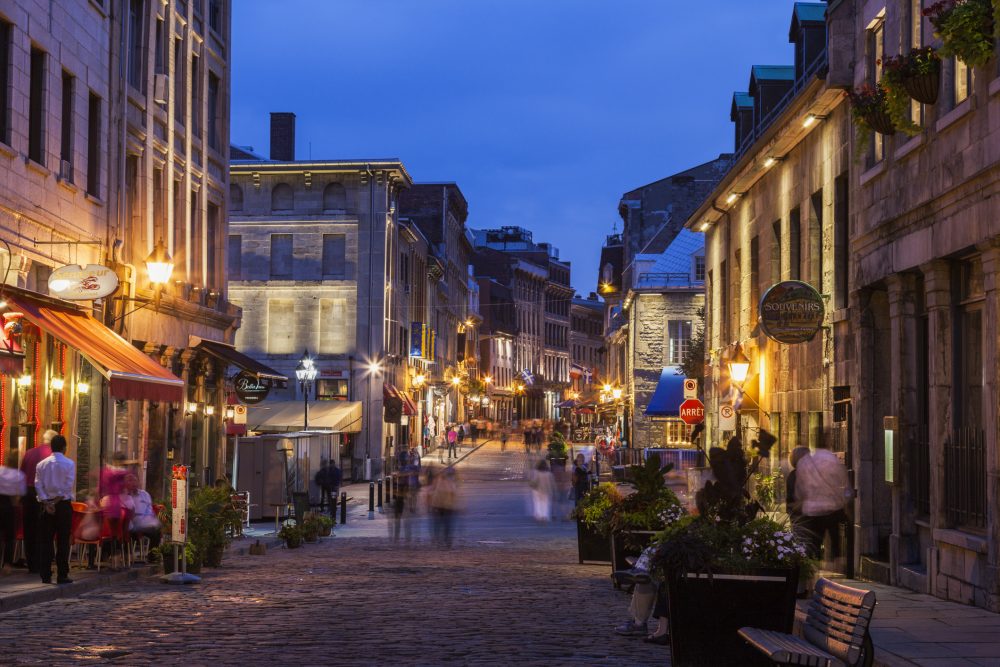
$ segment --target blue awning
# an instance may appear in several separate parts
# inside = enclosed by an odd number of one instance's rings
[[[663,367],[659,381],[651,399],[645,410],[645,415],[655,417],[678,417],[680,404],[684,402],[684,389],[683,385],[685,377],[680,367],[676,366]]]

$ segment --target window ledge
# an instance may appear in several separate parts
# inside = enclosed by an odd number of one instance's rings
[[[995,95],[1000,92],[1000,77],[997,77],[990,82],[988,89],[989,95],[991,96]]]
[[[104,206],[104,201],[98,197],[88,192],[85,194],[85,198],[95,204],[100,206]]]
[[[63,176],[57,176],[56,180],[61,186],[65,188],[71,192],[76,193],[79,189],[77,185],[73,182],[71,178],[61,177]]]
[[[969,113],[972,109],[973,98],[969,97],[939,119],[937,121],[935,127],[937,132],[941,132]]]
[[[894,158],[897,160],[901,160],[923,146],[924,143],[925,133],[921,131],[921,133],[912,137],[901,146],[894,152]]]
[[[25,156],[24,160],[26,165],[28,169],[34,171],[47,177],[52,173],[48,168],[41,164],[26,156]]]
[[[961,548],[981,554],[986,554],[988,549],[988,543],[986,538],[975,534],[960,530],[954,529],[935,529],[932,533],[932,537],[934,541],[943,543]]]
[[[882,175],[885,172],[886,166],[884,159],[860,175],[860,185],[863,186],[872,180]]]

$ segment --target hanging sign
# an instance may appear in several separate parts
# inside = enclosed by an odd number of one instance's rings
[[[83,265],[67,265],[54,269],[48,279],[48,287],[51,294],[60,298],[70,300],[89,300],[98,299],[111,294],[116,291],[119,285],[119,279],[115,272],[107,267],[95,264]]]
[[[233,405],[234,413],[233,424],[241,424],[245,425],[247,422],[247,407],[244,405]]]
[[[171,484],[171,508],[172,512],[171,529],[171,541],[179,543],[186,543],[187,529],[187,476],[188,470],[187,466],[173,466]]]
[[[736,418],[735,411],[732,405],[724,404],[720,406],[719,414],[720,416],[719,431],[736,431]]]
[[[272,387],[272,381],[268,378],[259,378],[250,373],[243,371],[234,380],[234,389],[240,401],[246,404],[251,405],[259,403],[267,397]]]
[[[823,298],[814,287],[802,281],[791,280],[777,283],[766,291],[759,304],[759,318],[761,329],[771,339],[782,343],[795,344],[812,340],[822,325],[825,317],[825,308]]]

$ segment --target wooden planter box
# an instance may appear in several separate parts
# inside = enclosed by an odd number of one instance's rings
[[[644,548],[650,544],[653,537],[658,531],[622,531],[611,534],[611,558],[612,572],[628,569],[632,566],[627,562],[627,557],[638,557]],[[615,583],[616,589],[621,587]]]
[[[690,574],[684,578],[671,578],[667,583],[672,665],[678,667],[709,665],[772,665],[770,661],[746,644],[738,634],[740,628],[747,626],[791,633],[794,619],[796,592],[799,573],[797,569],[761,569],[746,573],[714,573],[710,580],[707,575]]]
[[[580,565],[586,562],[595,563],[611,563],[611,545],[609,539],[599,534],[591,527],[578,519],[577,524],[578,554]]]

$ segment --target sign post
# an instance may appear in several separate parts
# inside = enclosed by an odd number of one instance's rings
[[[188,529],[187,514],[188,466],[177,465],[172,467],[171,492],[171,540],[174,544],[174,572],[163,576],[162,580],[167,583],[174,584],[199,583],[201,578],[186,572],[186,546]]]

